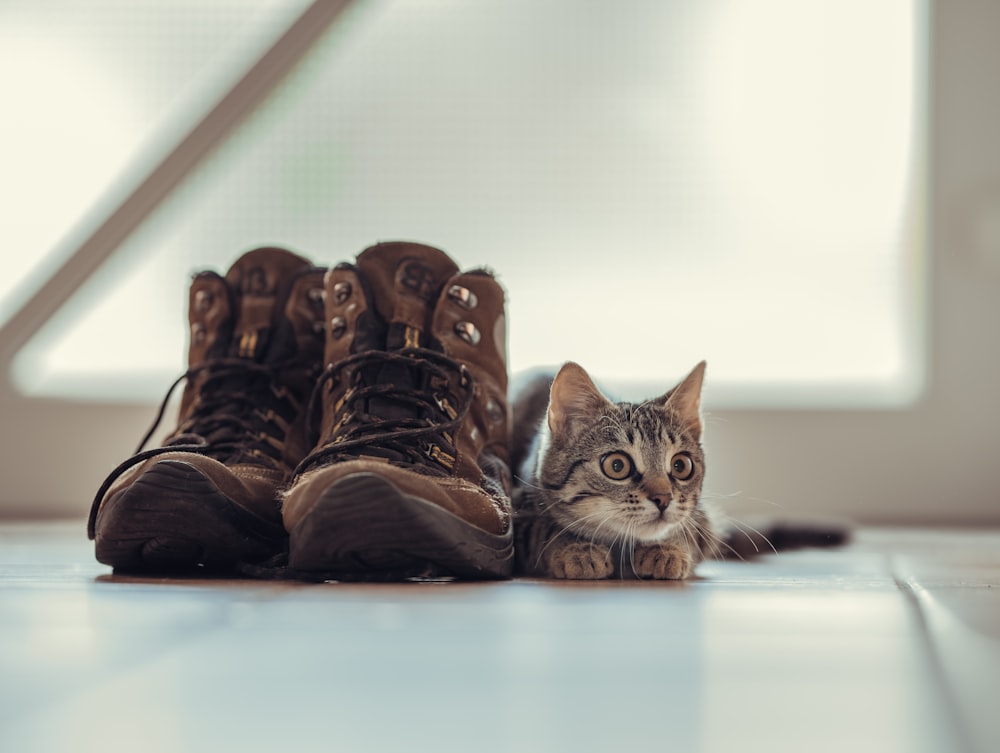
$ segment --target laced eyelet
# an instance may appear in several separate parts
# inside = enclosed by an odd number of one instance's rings
[[[352,411],[349,410],[342,413],[333,427],[332,431],[336,433],[346,425],[353,419],[354,415]]]
[[[196,323],[191,326],[191,334],[192,342],[196,344],[201,344],[207,339],[207,329],[202,323]]]
[[[447,294],[451,300],[464,309],[469,310],[475,308],[478,304],[478,298],[475,293],[467,288],[456,284],[450,287]]]
[[[333,288],[334,302],[337,305],[343,305],[351,295],[353,291],[352,283],[346,281],[342,281],[335,284]]]
[[[457,323],[454,328],[456,335],[465,342],[473,346],[477,345],[481,339],[481,335],[478,329],[471,322],[463,321]]]
[[[347,322],[345,318],[341,316],[336,316],[331,319],[329,332],[331,337],[335,340],[339,340],[346,334],[347,328]]]
[[[505,413],[500,404],[494,398],[490,398],[487,402],[485,408],[487,417],[490,422],[494,424],[501,424],[506,418]]]
[[[194,307],[196,311],[204,313],[210,309],[214,302],[214,294],[209,290],[202,289],[197,291],[195,295]]]
[[[457,412],[446,397],[441,395],[435,395],[434,399],[439,409],[447,415],[450,419],[454,420],[457,416]]]
[[[322,304],[325,300],[325,289],[318,287],[309,288],[307,294],[309,301],[315,304]]]

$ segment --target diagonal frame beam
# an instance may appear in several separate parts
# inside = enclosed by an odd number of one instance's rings
[[[195,125],[175,143],[144,177],[106,212],[103,202],[90,212],[92,221],[82,238],[68,241],[74,248],[66,260],[0,328],[0,378],[9,387],[9,365],[14,356],[60,307],[109,257],[198,165],[209,152],[227,138],[281,82],[350,4],[352,0],[315,0],[225,95],[221,97]]]

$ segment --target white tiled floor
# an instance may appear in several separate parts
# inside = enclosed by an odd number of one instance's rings
[[[706,563],[687,584],[506,582],[368,585],[119,579],[94,561],[81,524],[12,524],[0,525],[0,751],[402,751],[811,751],[989,753],[1000,745],[1000,532],[861,531],[846,549],[791,552],[750,562]]]

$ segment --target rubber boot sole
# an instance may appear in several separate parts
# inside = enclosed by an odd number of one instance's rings
[[[260,518],[225,496],[212,481],[191,464],[177,460],[163,460],[156,463],[126,488],[117,493],[103,504],[97,521],[95,542],[97,561],[110,565],[117,571],[138,573],[192,571],[196,570],[225,571],[240,563],[258,563],[285,551],[287,537],[283,527]]]
[[[402,492],[386,479],[371,473],[357,473],[345,477],[324,490],[316,504],[289,533],[289,568],[294,571],[322,573],[330,580],[398,580],[420,578],[504,579],[511,577],[513,561],[513,539],[510,531],[505,535],[490,534],[428,501]]]

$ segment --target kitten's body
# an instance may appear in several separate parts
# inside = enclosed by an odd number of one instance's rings
[[[720,545],[709,514],[700,499],[705,463],[701,441],[700,394],[705,364],[699,364],[685,380],[664,395],[640,404],[610,402],[597,388],[579,365],[567,363],[553,380],[538,379],[519,395],[514,404],[514,462],[519,485],[514,494],[517,568],[521,574],[578,579],[620,577],[679,579],[688,577],[697,563]]]

